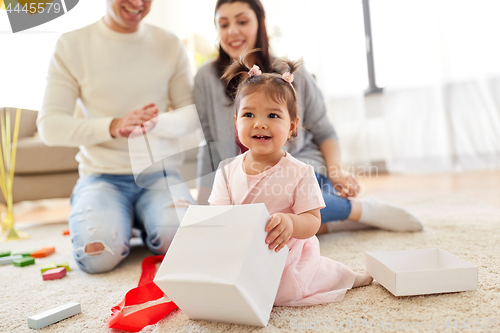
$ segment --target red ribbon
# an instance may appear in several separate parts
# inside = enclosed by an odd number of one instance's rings
[[[177,308],[177,305],[172,301],[159,304],[134,312],[126,316],[123,315],[123,310],[125,306],[138,305],[150,301],[156,300],[164,296],[163,292],[153,281],[156,271],[156,264],[162,262],[164,255],[147,257],[143,260],[142,267],[142,274],[138,286],[128,291],[122,301],[116,306],[111,309],[112,313],[108,321],[108,328],[112,328],[132,332],[138,332],[146,326],[154,324]]]

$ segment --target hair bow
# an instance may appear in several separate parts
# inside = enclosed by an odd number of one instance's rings
[[[289,72],[286,72],[282,74],[282,79],[290,84],[292,83],[294,79],[294,75]]]
[[[258,76],[262,74],[262,72],[259,67],[260,66],[254,65],[253,66],[249,71],[248,74],[250,77],[257,76]]]

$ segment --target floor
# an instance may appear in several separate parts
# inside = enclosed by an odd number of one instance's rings
[[[424,196],[430,192],[435,194],[460,193],[464,195],[479,198],[485,202],[500,208],[500,169],[490,171],[417,175],[394,175],[385,174],[369,177],[360,178],[361,190],[361,195],[373,195],[380,199],[389,201],[394,198],[411,193],[416,196]],[[70,211],[69,199],[53,199],[18,203],[14,206],[16,226],[20,227],[34,224],[41,224],[60,223],[66,221]],[[1,213],[5,210],[4,206],[0,208]],[[192,195],[197,196],[194,189]]]
[[[487,171],[418,175],[380,175],[377,177],[363,178],[360,183],[366,187],[366,194],[371,195],[375,195],[381,199],[385,199],[389,200],[392,197],[396,197],[407,194],[410,192],[415,195],[424,195],[429,192],[442,194],[453,193],[459,193],[463,195],[474,197],[494,206],[500,207],[500,170]]]
[[[426,227],[423,232],[396,233],[377,229],[331,233],[319,236],[321,255],[338,261],[360,272],[366,269],[365,252],[440,248],[478,267],[478,290],[464,292],[400,297],[394,296],[376,281],[369,286],[349,290],[343,302],[306,307],[274,307],[267,328],[257,330],[268,333],[291,332],[293,323],[311,324],[329,322],[337,324],[362,322],[361,326],[341,331],[350,332],[374,331],[364,328],[366,323],[392,323],[393,327],[405,326],[404,332],[445,331],[449,322],[461,325],[462,321],[473,320],[477,332],[493,331],[481,326],[494,320],[498,331],[498,309],[500,305],[500,244],[496,230],[500,230],[500,170],[492,171],[423,175],[384,175],[360,180],[365,194],[402,205],[421,219]],[[79,269],[72,255],[71,237],[61,235],[69,212],[69,201],[65,199],[40,202],[24,202],[16,205],[17,225],[31,235],[30,241],[0,243],[0,251],[7,250],[18,252],[50,246],[57,247],[56,253],[49,258],[41,258],[36,264],[21,268],[2,265],[0,271],[3,285],[13,286],[0,294],[0,304],[9,304],[9,311],[0,311],[0,332],[33,332],[26,326],[26,317],[69,302],[77,302],[82,305],[83,313],[53,325],[43,331],[52,333],[109,332],[106,326],[110,311],[139,280],[142,260],[151,254],[144,246],[133,246],[130,255],[112,272],[95,275],[87,274]],[[144,330],[150,333],[169,332],[256,332],[254,327],[190,320],[184,312],[176,311],[156,324]],[[66,278],[56,281],[42,281],[39,269],[51,261],[70,262],[71,270]],[[438,330],[430,330],[430,323],[440,325]],[[398,332],[403,329],[383,329],[389,332]],[[407,324],[415,329],[406,329]],[[143,308],[138,306],[131,311]]]

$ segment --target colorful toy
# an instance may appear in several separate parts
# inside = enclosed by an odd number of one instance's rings
[[[53,269],[57,268],[55,261],[52,261],[52,262],[45,266],[41,268],[41,272],[42,274],[47,271]]]
[[[26,252],[16,253],[12,255],[20,255],[24,257],[30,257],[32,252],[34,251],[28,251]]]
[[[11,255],[11,251],[0,251],[0,257],[7,257]]]
[[[30,265],[35,264],[35,260],[32,258],[26,257],[22,257],[24,258],[13,260],[13,262],[14,266],[21,267],[27,266]]]
[[[28,323],[28,327],[34,329],[40,329],[47,326],[70,317],[82,312],[80,304],[75,302],[71,302],[53,309],[37,314],[27,318]]]
[[[0,265],[3,265],[12,264],[14,260],[21,259],[24,257],[21,255],[13,255],[11,256],[5,257],[1,257],[0,260]]]
[[[70,270],[69,263],[67,262],[62,262],[64,263],[57,264],[57,268],[61,267],[65,267],[67,272],[71,271]]]
[[[70,235],[70,230],[69,229],[65,229],[63,232],[63,235],[67,236],[65,235]]]
[[[46,247],[48,248],[43,248],[31,253],[31,257],[36,258],[41,258],[46,257],[55,252],[55,247]]]
[[[60,267],[62,268],[57,268],[48,270],[42,274],[43,280],[50,280],[59,279],[65,276],[66,274],[66,268],[64,267]]]

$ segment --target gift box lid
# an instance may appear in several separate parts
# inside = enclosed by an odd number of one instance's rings
[[[419,249],[415,250],[372,252],[367,252],[365,257],[366,261],[367,272],[378,282],[396,296],[404,296],[429,294],[464,291],[477,289],[478,275],[477,267],[462,259],[441,249]]]

